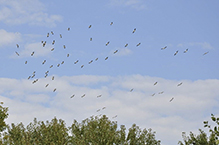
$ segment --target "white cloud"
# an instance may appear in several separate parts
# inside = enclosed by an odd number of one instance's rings
[[[0,47],[7,45],[14,44],[15,48],[17,46],[15,45],[16,43],[21,41],[21,34],[17,32],[16,33],[10,32],[5,31],[7,30],[1,29],[0,30]]]
[[[219,80],[215,79],[191,81],[187,80],[176,81],[174,80],[168,80],[161,78],[138,75],[122,76],[115,77],[103,76],[82,75],[80,76],[61,76],[63,77],[55,76],[55,80],[51,80],[51,75],[47,78],[39,78],[39,82],[32,84],[32,80],[20,80],[4,78],[0,78],[0,85],[1,89],[0,94],[0,98],[9,108],[9,119],[6,121],[9,123],[13,122],[17,123],[21,121],[28,124],[35,116],[40,120],[50,119],[55,116],[64,119],[67,124],[71,124],[73,119],[80,121],[92,115],[106,114],[111,120],[113,116],[118,115],[116,119],[119,124],[125,124],[127,128],[132,124],[135,123],[142,128],[151,128],[158,133],[156,133],[156,137],[162,141],[162,144],[177,144],[178,140],[182,140],[181,134],[182,132],[197,131],[199,127],[203,129],[202,122],[207,119],[210,119],[210,113],[217,114],[219,99],[218,101],[219,93],[218,87],[219,85]],[[174,97],[173,102],[168,102],[172,97]],[[96,97],[102,93],[102,97],[98,98]],[[176,86],[181,82],[183,82],[181,86]],[[48,83],[50,84],[46,89],[45,85]],[[75,94],[75,98],[69,98],[74,94]],[[95,112],[100,108],[101,112]],[[164,91],[163,95],[158,93]],[[107,109],[102,110],[103,106]],[[84,98],[80,97],[85,94]],[[56,92],[52,91],[56,88]],[[154,92],[155,96],[151,96]],[[133,88],[132,92],[129,91]],[[159,82],[155,85],[153,84]]]
[[[29,1],[27,0],[22,0],[18,1],[14,0],[7,1],[5,0],[1,0],[0,3],[1,4],[0,11],[0,21],[2,21],[8,24],[16,25],[21,24],[25,24],[45,26],[49,27],[53,27],[57,24],[55,23],[58,22],[62,21],[62,17],[59,15],[51,15],[45,12],[46,10],[45,6],[40,1],[36,0]]]
[[[192,42],[188,43],[181,43],[176,46],[179,47],[190,47],[191,46],[204,49],[213,49],[213,45],[212,47],[211,44],[207,42]]]
[[[119,6],[130,7],[137,10],[141,10],[146,8],[145,5],[144,5],[142,0],[110,0],[110,5],[113,6]]]

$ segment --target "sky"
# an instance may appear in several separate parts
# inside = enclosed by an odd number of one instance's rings
[[[35,117],[42,121],[50,120],[55,117],[65,120],[66,124],[70,125],[74,119],[80,121],[94,115],[100,116],[104,114],[108,116],[110,120],[117,121],[119,125],[125,125],[127,129],[134,123],[141,128],[151,129],[156,132],[156,139],[161,140],[161,145],[176,145],[182,138],[182,131],[187,134],[191,131],[197,134],[199,128],[207,132],[202,121],[209,120],[211,112],[219,117],[219,70],[218,66],[219,58],[219,28],[219,13],[218,9],[219,1],[215,0],[209,1],[201,0],[185,1],[181,0],[177,1],[173,0],[167,1],[155,0],[110,0],[106,1],[98,0],[91,1],[87,0],[79,1],[67,0],[63,1],[21,0],[0,0],[0,101],[4,101],[4,106],[9,107],[9,116],[6,123],[20,123],[29,124]]]

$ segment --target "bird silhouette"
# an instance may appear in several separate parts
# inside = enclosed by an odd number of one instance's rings
[[[115,54],[119,51],[117,50],[113,52],[115,53],[113,54]]]
[[[132,33],[135,33],[136,29],[135,27]]]
[[[88,28],[91,28],[93,26],[91,25],[90,24]]]
[[[110,42],[109,40],[106,44],[106,46],[108,46]]]
[[[174,54],[174,56],[177,55],[178,51],[178,49]]]
[[[136,47],[140,46],[141,43],[138,43],[136,46],[138,46]]]
[[[14,52],[18,55],[16,56],[19,56],[19,53],[18,52]]]
[[[172,98],[171,98],[169,102],[173,101],[174,97]]]
[[[110,25],[113,25],[113,22],[111,22]]]
[[[17,48],[19,48],[19,46],[20,45],[16,44]]]
[[[126,43],[125,46],[126,48],[128,45],[128,43]]]
[[[184,52],[184,53],[188,52],[188,50],[187,48]]]
[[[167,46],[166,46],[162,48],[160,49],[163,50],[167,48]]]

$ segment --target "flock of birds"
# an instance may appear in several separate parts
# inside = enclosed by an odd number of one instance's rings
[[[44,77],[47,78],[49,75],[50,69],[51,69],[56,66],[57,67],[59,67],[65,63],[65,61],[64,60],[59,63],[55,65],[51,64],[51,66],[50,64],[48,70],[45,71],[45,73]],[[39,78],[36,78],[36,71],[33,71],[32,74],[27,77],[28,80],[32,80],[32,84],[36,84],[39,80]],[[46,38],[50,37],[56,34],[52,31],[46,34]],[[43,41],[41,41],[42,47],[47,47],[45,46],[49,43],[45,40]],[[94,62],[94,61],[98,61],[99,59],[97,56],[96,58],[89,61],[88,64],[90,64]],[[96,113],[107,108],[105,106],[101,108],[96,110]],[[47,63],[47,60],[45,59],[41,62],[43,66],[44,65]],[[35,55],[35,51],[32,51],[30,54],[31,58],[32,57]],[[56,40],[52,40],[52,41],[51,45],[54,46],[56,42]],[[50,84],[51,83],[46,83],[44,88],[48,88]],[[110,41],[108,41],[105,43],[105,47],[106,46],[110,45]],[[113,54],[115,54],[119,52],[119,50],[118,49],[113,51]],[[178,50],[172,55],[176,56],[179,52],[179,50]],[[53,92],[55,92],[59,89],[55,87],[55,88],[52,89]],[[139,47],[141,44],[141,42],[140,42],[136,44],[136,47]],[[50,50],[52,53],[55,49],[55,47],[52,47]],[[51,80],[53,81],[55,80],[55,76],[51,76]],[[132,32],[133,34],[135,33],[137,29],[135,27]],[[79,61],[78,59],[74,61],[75,66]],[[109,59],[109,55],[104,58],[105,61]],[[179,82],[181,83],[177,84],[178,87],[182,85],[183,83],[184,82]],[[74,98],[76,94],[72,94],[70,97],[70,98]],[[83,98],[87,95],[85,94],[83,94],[79,97]],[[167,46],[163,47],[160,49],[163,50],[167,49]],[[61,39],[63,38],[62,34],[59,34],[59,38]],[[84,68],[85,64],[81,64],[80,68]],[[131,88],[129,92],[133,92],[135,88]],[[168,101],[171,102],[174,100],[174,97],[173,97]],[[88,29],[92,29],[92,25],[90,25],[89,24]],[[128,43],[127,42],[124,46],[125,48],[128,47]],[[163,91],[159,92],[156,94],[162,94],[165,92]],[[19,56],[21,55],[16,51],[15,52],[17,56]],[[16,44],[16,48],[20,48],[19,44]],[[63,49],[65,49],[68,47],[65,45],[63,45]],[[183,51],[185,52],[183,53],[188,53],[188,49],[187,49]],[[68,53],[67,52],[66,57],[70,57],[70,54]],[[159,83],[157,82],[151,85],[157,86],[156,85]],[[100,95],[96,96],[98,98],[102,97],[101,93]],[[68,28],[67,27],[67,31],[69,31],[72,29]],[[202,55],[205,55],[210,52],[206,52]],[[28,64],[28,62],[27,60],[23,63]],[[155,96],[156,93],[154,93],[150,96]],[[94,40],[92,39],[94,38],[90,37],[90,41]],[[113,24],[113,22],[111,22],[110,25],[111,27]],[[118,116],[116,115],[111,118],[115,118]]]

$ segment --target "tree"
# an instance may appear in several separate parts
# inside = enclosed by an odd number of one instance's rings
[[[204,122],[204,127],[208,127],[209,128],[209,132],[210,132],[215,135],[215,138],[218,139],[219,135],[219,116],[218,118],[216,117],[212,114],[211,115],[211,120],[214,121],[212,122],[216,124],[213,128],[209,125],[208,121],[204,121],[203,124]]]
[[[8,113],[8,108],[6,107],[1,106],[3,105],[3,102],[0,102],[0,132],[4,131],[5,130],[7,125],[6,126],[5,120],[8,116],[8,114],[7,111]]]

